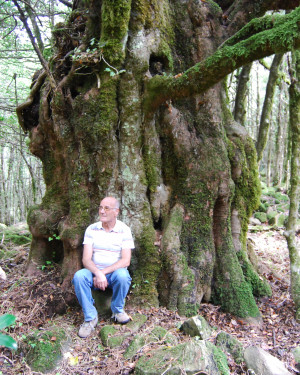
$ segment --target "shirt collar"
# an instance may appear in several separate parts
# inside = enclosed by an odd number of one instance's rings
[[[109,231],[111,232],[118,232],[119,223],[120,223],[118,219],[117,218],[115,226]],[[99,221],[99,229],[105,230],[104,229],[102,225],[102,223],[103,222]]]

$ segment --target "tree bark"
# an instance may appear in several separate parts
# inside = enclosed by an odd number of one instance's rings
[[[242,125],[245,126],[246,110],[246,100],[248,88],[248,83],[250,78],[250,74],[252,66],[252,64],[248,64],[243,67],[239,76],[235,102],[234,113],[234,117],[235,121],[236,121]]]
[[[282,60],[284,54],[275,54],[270,71],[269,76],[263,107],[261,115],[259,130],[257,139],[256,146],[258,161],[260,161],[262,157],[263,153],[268,137],[269,128],[270,122],[270,118],[273,104],[273,100],[277,81],[278,77],[278,70]]]
[[[292,54],[293,71],[291,73],[291,84],[289,89],[290,101],[290,121],[292,145],[291,172],[289,198],[290,196],[290,205],[288,221],[286,228],[285,235],[289,249],[291,282],[291,294],[295,304],[296,310],[296,318],[299,323],[300,321],[300,245],[298,236],[296,232],[296,226],[299,215],[300,183],[300,51],[293,51]]]
[[[20,124],[30,132],[30,150],[42,160],[47,189],[41,205],[32,209],[28,219],[33,238],[27,272],[35,272],[35,264],[50,258],[54,250],[62,265],[63,287],[68,289],[74,272],[81,267],[82,240],[85,228],[97,218],[99,200],[109,194],[118,197],[122,206],[121,219],[132,227],[136,244],[131,267],[135,287],[131,299],[136,303],[155,305],[162,304],[187,315],[195,314],[202,300],[212,300],[240,317],[259,315],[253,295],[269,294],[270,290],[256,275],[247,259],[246,238],[248,218],[258,203],[260,191],[254,146],[245,129],[235,122],[227,107],[227,98],[221,80],[239,66],[250,63],[254,59],[299,45],[299,9],[284,17],[259,19],[255,28],[248,25],[229,40],[228,30],[223,24],[223,10],[214,2],[171,1],[152,2],[144,1],[97,1],[90,3],[89,13],[81,1],[67,24],[54,32],[57,50],[52,62],[53,76],[58,88],[54,90],[47,78],[40,81],[29,101],[18,110]],[[275,36],[284,26],[289,28],[288,43],[279,42]],[[61,239],[54,247],[46,239],[55,232]],[[242,26],[241,19],[235,19],[234,30]],[[93,48],[95,40],[99,43],[97,51]],[[236,0],[231,11],[241,3]],[[246,22],[249,14],[245,7]]]

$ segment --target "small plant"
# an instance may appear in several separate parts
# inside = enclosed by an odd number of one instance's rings
[[[44,265],[41,266],[41,268],[42,270],[47,269],[53,268],[53,263],[50,261],[46,261]]]
[[[111,77],[116,76],[114,75],[120,74],[126,71],[127,70],[121,69],[123,70],[117,70],[117,69],[112,67],[112,69],[110,67],[106,67],[104,71],[109,72],[110,76]],[[113,68],[115,70],[112,70]]]
[[[0,333],[0,346],[4,346],[11,349],[16,350],[17,348],[17,343],[11,336]],[[0,330],[1,330],[15,323],[16,317],[13,315],[9,314],[5,314],[0,317]]]
[[[59,235],[53,234],[53,235],[48,237],[48,241],[56,240],[60,240],[61,239]]]

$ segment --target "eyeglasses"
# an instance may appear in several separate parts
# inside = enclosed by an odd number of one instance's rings
[[[106,206],[102,207],[104,206],[99,206],[99,211],[105,210],[103,211],[108,212],[110,210],[119,209],[117,208],[113,208]]]

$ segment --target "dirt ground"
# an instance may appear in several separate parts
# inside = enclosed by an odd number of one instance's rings
[[[25,264],[28,254],[28,246],[19,246],[13,259],[0,260],[0,265],[7,274],[7,281],[0,280],[0,315],[7,313],[16,315],[17,321],[14,327],[8,329],[7,333],[11,335],[22,348],[22,339],[35,329],[44,330],[51,326],[56,325],[63,328],[69,337],[70,345],[65,349],[63,358],[59,365],[50,375],[89,374],[113,375],[118,374],[125,375],[134,373],[134,368],[139,357],[155,347],[155,343],[145,346],[130,362],[122,357],[129,339],[120,348],[111,350],[102,346],[99,336],[99,332],[103,326],[112,323],[107,319],[101,320],[91,337],[83,340],[76,335],[83,318],[81,311],[77,303],[70,306],[67,302],[68,297],[61,292],[58,270],[52,264],[47,266],[38,277],[31,279],[25,276]],[[289,293],[289,263],[288,252],[285,239],[280,231],[272,231],[267,229],[261,232],[249,231],[248,237],[259,259],[258,267],[270,283],[273,293],[271,298],[264,298],[257,301],[262,317],[261,324],[250,325],[229,314],[222,312],[219,307],[209,304],[201,304],[199,314],[203,315],[212,326],[216,327],[216,334],[222,330],[235,336],[244,346],[257,345],[283,361],[287,369],[293,374],[298,374],[291,352],[293,348],[300,345],[299,324],[294,320],[295,309]],[[130,294],[127,303],[127,312],[132,315],[139,313],[145,314],[148,318],[142,329],[146,332],[158,324],[170,330],[181,342],[188,339],[177,329],[185,319],[174,312],[164,308],[134,309],[130,306]],[[24,354],[21,350],[14,352],[2,347],[0,351],[0,375],[21,374],[28,375],[41,373],[32,371],[24,359]],[[248,374],[247,370],[242,362],[239,366],[228,354],[228,361],[231,374]],[[70,289],[69,297],[75,294]]]

